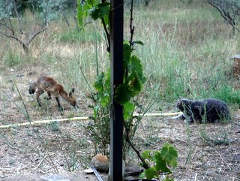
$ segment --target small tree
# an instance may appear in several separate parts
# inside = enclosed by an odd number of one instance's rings
[[[30,45],[33,40],[40,34],[46,30],[48,25],[51,20],[58,18],[58,15],[62,12],[65,7],[65,0],[61,0],[57,1],[53,0],[46,0],[42,1],[34,0],[24,1],[6,0],[2,0],[0,3],[0,35],[13,40],[17,41],[22,46],[25,53],[28,54]],[[31,12],[34,19],[39,19],[34,22],[29,22],[29,17],[24,17],[24,14],[26,11]],[[26,25],[31,23],[31,27]]]
[[[238,0],[208,0],[208,3],[213,7],[217,9],[217,10],[227,23],[231,25],[233,29],[233,33],[235,33],[235,30],[239,31],[239,30],[237,26],[240,20],[240,1]]]

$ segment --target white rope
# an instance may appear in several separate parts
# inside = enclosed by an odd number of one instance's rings
[[[74,117],[72,118],[55,119],[49,120],[40,120],[28,122],[12,124],[8,125],[2,125],[1,124],[0,129],[5,129],[17,127],[28,126],[38,126],[44,124],[48,124],[54,122],[67,122],[76,121],[89,120],[89,117]],[[173,113],[147,113],[143,115],[143,114],[134,113],[134,116],[144,116],[148,117],[153,116],[175,116],[181,114],[181,112],[177,112]]]

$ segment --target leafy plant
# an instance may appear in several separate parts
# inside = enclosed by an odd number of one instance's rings
[[[167,175],[165,179],[163,180],[167,181],[174,180],[168,175],[172,173],[173,172],[169,169],[171,168],[175,168],[177,166],[177,162],[178,154],[174,146],[170,145],[172,144],[165,143],[160,151],[153,151],[147,150],[142,153],[142,157],[146,160],[149,165],[151,165],[152,166],[147,169],[143,170],[145,171],[139,176],[142,178],[152,179],[155,178],[159,178],[159,175],[164,174],[166,174]]]
[[[108,53],[110,50],[110,26],[109,22],[110,12],[110,3],[105,0],[99,1],[101,0],[88,0],[84,1],[78,0],[78,12],[77,14],[78,20],[80,27],[84,28],[85,24],[86,26],[85,19],[90,15],[93,20],[101,20],[106,36],[108,44],[107,47]]]
[[[203,142],[210,146],[223,145],[229,145],[231,141],[229,138],[229,137],[226,131],[222,130],[221,132],[216,133],[213,135],[211,135],[207,134],[206,130],[205,129],[201,129],[200,132],[200,136]]]
[[[109,155],[108,146],[110,143],[110,116],[109,112],[110,108],[110,72],[105,73],[102,72],[97,78],[97,79],[94,84],[95,91],[96,92],[88,97],[92,99],[93,105],[88,106],[93,109],[93,114],[90,118],[94,121],[92,122],[86,126],[86,129],[95,146],[95,150],[96,154],[97,152],[104,153],[105,155]]]
[[[133,1],[132,0],[130,23],[130,41],[123,41],[123,68],[124,72],[123,83],[116,88],[116,93],[114,99],[123,106],[124,116],[124,129],[125,127],[124,135],[125,139],[123,151],[124,158],[126,157],[126,153],[130,145],[137,153],[137,150],[131,142],[134,136],[142,116],[134,116],[133,113],[139,106],[135,99],[135,98],[140,92],[146,79],[144,75],[142,66],[141,61],[134,53],[134,45],[138,44],[143,45],[142,41],[133,41],[134,28],[132,22]],[[94,104],[90,106],[93,110],[93,116],[91,117],[94,122],[87,126],[88,131],[96,146],[96,150],[102,147],[104,153],[108,153],[107,146],[110,141],[110,130],[109,126],[110,120],[110,97],[111,93],[110,84],[110,70],[106,71],[108,72],[103,72],[97,76],[97,80],[94,84],[94,92],[89,96],[93,101]],[[83,2],[78,0],[78,18],[80,26],[84,26],[84,20],[89,16],[95,20],[100,20],[103,26],[107,40],[107,49],[109,52],[110,42],[110,26],[109,22],[110,12],[110,3],[105,0],[88,0]],[[139,157],[141,155],[138,153]]]

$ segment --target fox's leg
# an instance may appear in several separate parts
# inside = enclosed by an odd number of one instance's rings
[[[51,98],[51,94],[48,90],[47,94],[48,94],[47,100],[50,100]]]
[[[59,111],[61,111],[62,113],[63,109],[61,105],[58,97],[56,97],[56,99],[58,106]]]
[[[41,108],[41,104],[39,96],[44,93],[44,91],[40,89],[38,90],[37,90],[36,94],[36,98],[39,105]]]

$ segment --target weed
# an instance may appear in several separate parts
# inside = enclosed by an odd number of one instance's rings
[[[4,62],[4,64],[8,66],[8,67],[12,67],[18,65],[23,61],[20,60],[22,60],[21,56],[17,54],[11,50],[9,50],[5,55],[3,58]]]
[[[192,158],[194,150],[194,148],[190,141],[191,141],[190,138],[192,134],[192,130],[190,128],[188,124],[187,125],[187,130],[186,128],[187,136],[187,145],[188,149],[187,147],[188,150],[186,159],[185,164],[185,165],[191,163]]]
[[[212,93],[212,97],[218,98],[225,101],[229,103],[238,103],[236,104],[240,105],[240,90],[236,90],[232,87],[229,85],[224,85],[222,86]]]
[[[60,131],[59,124],[59,123],[55,121],[56,122],[51,122],[48,127],[49,127],[51,131]]]
[[[200,132],[200,136],[204,143],[205,143],[210,146],[221,145],[229,145],[230,143],[230,141],[226,132],[227,131],[222,130],[219,132],[213,135],[211,135],[207,134],[207,133],[205,129],[201,129]]]
[[[101,40],[101,37],[99,33],[97,32],[82,31],[78,32],[79,31],[75,30],[76,29],[64,32],[63,32],[60,34],[58,36],[59,41],[63,43],[78,43],[95,42],[96,40],[99,41]]]

